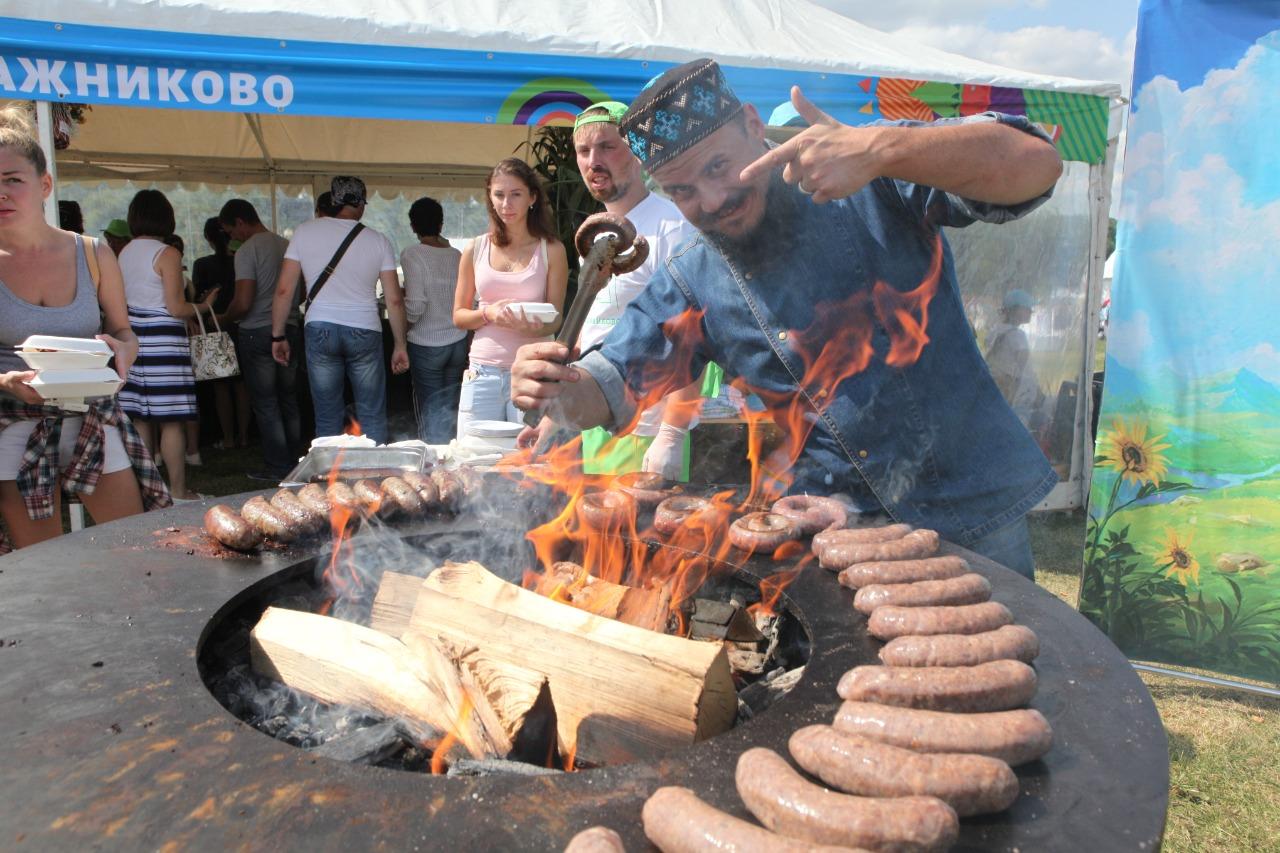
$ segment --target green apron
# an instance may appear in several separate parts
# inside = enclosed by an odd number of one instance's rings
[[[641,470],[644,455],[653,441],[653,436],[615,435],[600,427],[595,427],[582,433],[583,471],[588,474],[617,475]],[[709,398],[719,395],[724,370],[712,362],[705,371],[700,395]],[[683,441],[680,482],[689,481],[691,436],[686,433]]]

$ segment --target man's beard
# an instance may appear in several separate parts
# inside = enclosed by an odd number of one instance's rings
[[[731,211],[746,198],[750,190],[744,189],[736,193],[715,213],[699,217],[694,223],[726,257],[747,266],[756,266],[763,259],[777,252],[778,247],[788,245],[791,241],[799,216],[800,194],[782,179],[781,170],[774,170],[765,189],[765,210],[759,222],[749,230],[739,235],[727,235],[715,230],[715,222],[723,217],[723,211]]]
[[[614,180],[612,173],[606,170],[594,170],[585,176],[589,180],[595,174],[602,174],[608,178],[610,183],[598,190],[587,183],[588,191],[596,201],[607,204],[625,196],[630,188],[630,183],[623,184]]]

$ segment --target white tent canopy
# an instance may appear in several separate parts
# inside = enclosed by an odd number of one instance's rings
[[[182,34],[197,39],[213,36],[278,40],[281,61],[325,62],[337,82],[348,75],[343,63],[363,59],[359,46],[368,46],[369,54],[390,48],[466,51],[507,67],[521,58],[595,60],[606,76],[612,64],[624,61],[642,68],[704,56],[714,56],[726,66],[821,75],[895,77],[1109,97],[1119,94],[1119,85],[1026,73],[956,56],[876,31],[805,0],[701,0],[689,2],[622,0],[535,0],[517,5],[486,0],[355,0],[344,3],[285,0],[248,4],[240,0],[65,0],[57,3],[11,0],[2,14],[33,22],[59,17],[37,35],[56,51],[74,26],[127,28],[119,42],[161,72],[166,65],[188,68],[187,82],[209,62],[198,50],[226,51],[234,68],[235,47],[195,44],[185,56],[167,56],[147,42],[134,49],[129,35]],[[342,112],[343,102],[325,104],[328,114],[367,118],[359,123],[301,114],[299,102],[278,110],[260,102],[259,109],[223,112],[188,98],[186,105],[153,90],[149,102],[87,99],[95,109],[58,162],[65,179],[122,179],[239,184],[276,182],[287,186],[316,185],[337,170],[358,172],[379,188],[477,186],[488,167],[531,136],[529,127],[496,120],[490,109],[470,122],[440,121],[438,115],[415,115],[413,102],[404,103],[395,117],[368,108],[359,90],[345,93],[351,112]],[[51,54],[48,62],[65,61],[66,101],[100,92],[92,83],[81,85],[79,65],[109,76],[119,47],[78,63],[76,54]],[[456,80],[461,98],[485,76]],[[613,98],[624,87],[605,79],[599,83]],[[0,56],[22,56],[0,36]],[[394,118],[430,118],[430,129]],[[17,90],[24,87],[16,65],[11,72]],[[435,69],[436,77],[453,77],[453,69]],[[403,68],[401,72],[424,75],[420,68]],[[769,103],[756,103],[767,119]],[[85,41],[102,43],[96,32]]]
[[[841,121],[858,125],[880,118],[929,119],[992,110],[1022,114],[1052,133],[1069,169],[1050,205],[1014,228],[968,230],[953,236],[967,305],[981,340],[1007,288],[1031,289],[1045,308],[1031,345],[1041,364],[1043,444],[1064,481],[1046,505],[1079,506],[1090,467],[1088,387],[1105,250],[1114,136],[1108,124],[1120,85],[1028,73],[967,59],[886,35],[804,0],[530,0],[517,4],[490,0],[272,0],[9,0],[0,12],[0,96],[91,104],[94,109],[56,161],[61,178],[325,187],[333,173],[360,174],[375,189],[477,187],[494,162],[512,153],[541,124],[562,123],[594,99],[631,100],[647,81],[673,64],[706,55],[719,59],[736,93],[766,116],[783,115],[792,83]]]

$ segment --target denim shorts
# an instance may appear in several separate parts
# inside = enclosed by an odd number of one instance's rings
[[[472,421],[494,420],[518,423],[522,421],[522,413],[511,401],[511,369],[472,362],[463,377],[459,400],[457,438],[460,442],[467,435],[467,427]]]

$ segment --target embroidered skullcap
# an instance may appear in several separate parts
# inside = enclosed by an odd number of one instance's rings
[[[360,178],[351,176],[335,176],[331,182],[331,191],[334,204],[340,206],[358,206],[366,201],[367,196],[366,186]]]
[[[718,64],[712,59],[704,58],[670,69],[649,84],[635,99],[620,124],[620,133],[647,170],[652,171],[685,151],[739,115],[743,106],[728,84]]]
[[[592,104],[585,109],[576,117],[573,127],[574,131],[587,124],[605,122],[617,125],[628,109],[628,105],[615,101],[602,101]]]

